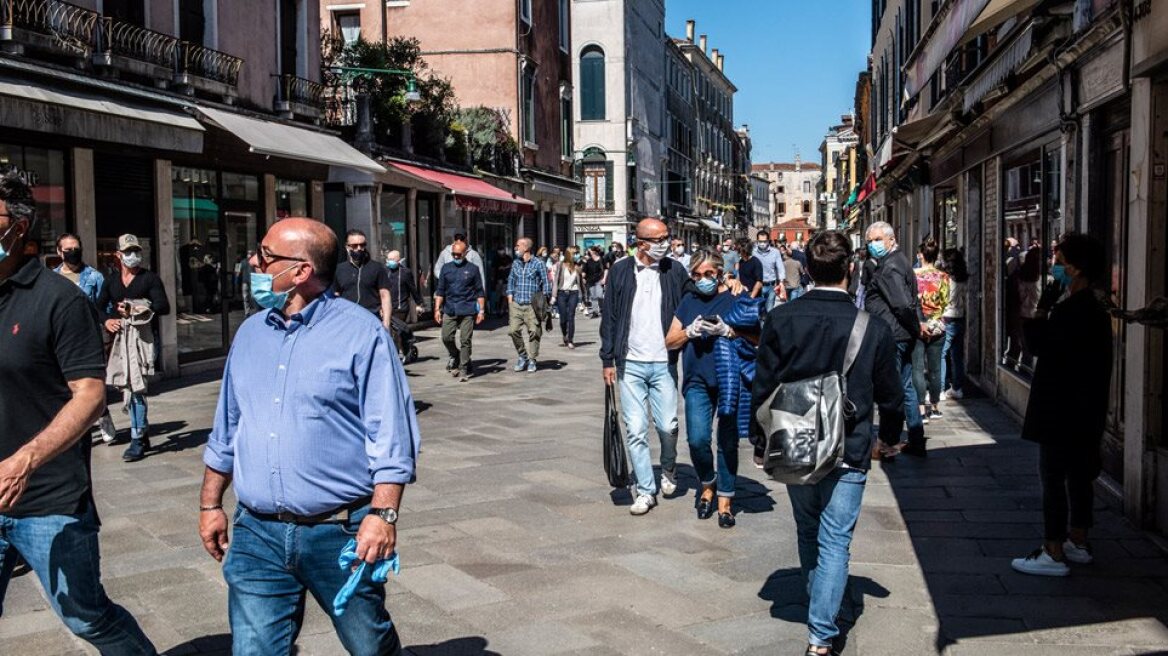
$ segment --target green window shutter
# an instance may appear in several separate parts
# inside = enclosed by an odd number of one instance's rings
[[[614,165],[612,161],[605,161],[605,183],[606,187],[605,198],[605,209],[611,211],[615,209],[614,194]]]
[[[590,49],[582,55],[580,64],[581,74],[581,120],[603,120],[605,116],[605,65],[603,52],[598,49]]]

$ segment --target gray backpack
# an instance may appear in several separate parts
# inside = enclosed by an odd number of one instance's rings
[[[815,484],[836,468],[842,460],[846,420],[854,416],[855,406],[847,399],[846,380],[858,354],[869,320],[869,313],[860,310],[850,333],[842,372],[830,372],[802,380],[781,384],[757,410],[756,418],[763,432],[764,446],[764,470],[776,481],[792,485],[806,485]]]

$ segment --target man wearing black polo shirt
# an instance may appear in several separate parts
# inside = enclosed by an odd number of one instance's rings
[[[386,331],[391,332],[391,305],[390,282],[386,267],[379,263],[370,261],[366,236],[362,231],[354,229],[349,231],[346,236],[347,260],[338,264],[335,272],[333,284],[335,295],[358,304],[379,316]]]
[[[55,612],[72,632],[92,644],[103,654],[156,654],[156,650],[129,612],[109,600],[100,581],[97,515],[90,489],[89,442],[80,439],[103,411],[105,363],[95,311],[78,287],[46,269],[37,258],[25,254],[26,235],[32,233],[33,199],[24,175],[14,170],[0,169],[0,609],[17,556],[22,557],[37,575]]]

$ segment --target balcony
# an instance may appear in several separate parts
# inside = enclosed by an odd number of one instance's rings
[[[324,98],[325,88],[323,84],[289,74],[274,76],[278,78],[277,91],[273,104],[274,111],[289,119],[298,116],[308,117],[315,120],[324,117]]]
[[[115,19],[61,0],[0,0],[0,50],[15,54],[23,54],[30,50],[47,58],[71,60],[72,65],[81,69],[94,69],[110,76],[126,75],[149,81],[159,88],[173,88],[188,95],[198,91],[219,96],[226,102],[234,101],[242,59],[161,33]]]

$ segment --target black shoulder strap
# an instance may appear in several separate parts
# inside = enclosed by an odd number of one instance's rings
[[[853,365],[858,355],[867,327],[869,319],[869,314],[862,310],[858,312],[849,337],[842,373],[844,379],[848,376]]]

